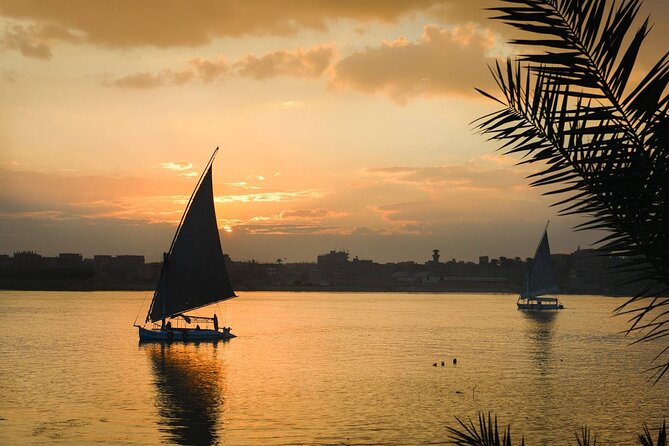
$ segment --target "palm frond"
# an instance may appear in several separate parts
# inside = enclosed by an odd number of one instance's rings
[[[476,121],[477,127],[492,140],[498,141],[504,154],[521,154],[522,163],[540,163],[544,169],[531,176],[531,185],[547,188],[545,194],[562,196],[555,204],[563,215],[581,215],[587,218],[576,230],[605,230],[609,234],[598,242],[599,248],[610,255],[625,256],[635,268],[633,279],[640,284],[641,291],[617,310],[630,316],[629,333],[638,334],[643,342],[669,336],[669,253],[669,96],[666,92],[669,84],[669,53],[665,54],[634,88],[629,85],[633,67],[650,27],[648,18],[633,32],[641,0],[612,1],[592,0],[501,0],[505,6],[491,9],[501,14],[497,18],[533,35],[511,42],[540,50],[504,64],[496,63],[491,70],[503,96],[501,100],[488,93],[483,94],[503,104],[503,108]],[[668,360],[658,367],[658,379],[669,370]]]
[[[501,436],[498,426],[497,417],[492,418],[491,414],[486,415],[482,413],[478,413],[478,428],[470,418],[466,423],[455,416],[460,428],[446,427],[451,434],[450,438],[453,444],[460,446],[513,446],[510,431],[510,425],[507,426]],[[521,438],[520,446],[524,446],[524,438]]]
[[[654,442],[653,437],[647,425],[644,423],[644,430],[643,434],[638,435],[637,439],[639,443],[643,446],[667,446],[667,438],[666,419],[658,430],[657,438],[657,442]]]
[[[592,437],[590,429],[586,426],[583,426],[580,433],[575,434],[578,446],[597,446],[597,436]]]

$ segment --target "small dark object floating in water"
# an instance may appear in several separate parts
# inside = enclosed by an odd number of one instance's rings
[[[457,358],[454,358],[453,361],[452,361],[455,366],[457,363]]]

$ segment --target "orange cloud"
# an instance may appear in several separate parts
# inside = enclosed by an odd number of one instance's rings
[[[160,167],[164,169],[182,171],[191,169],[193,166],[193,164],[188,162],[165,162],[160,164]]]
[[[164,70],[156,74],[146,72],[131,74],[117,79],[104,81],[103,85],[108,86],[112,86],[135,89],[150,89],[170,84],[175,85],[181,85],[195,77],[192,72],[188,70],[175,71],[169,70]]]
[[[315,190],[305,190],[303,191],[295,191],[283,192],[279,191],[273,192],[266,192],[249,194],[233,195],[220,195],[215,197],[214,199],[216,203],[231,203],[238,202],[242,203],[261,202],[276,202],[293,201],[306,198],[317,198],[323,195]]]
[[[523,172],[511,172],[495,162],[486,163],[478,159],[462,166],[416,167],[380,167],[356,172],[364,181],[363,189],[346,186],[349,173],[344,173],[336,189],[323,193],[325,185],[313,184],[320,189],[272,191],[255,194],[235,194],[239,189],[228,184],[218,183],[216,200],[220,227],[225,236],[224,245],[228,247],[237,243],[237,251],[227,251],[237,258],[256,257],[251,248],[256,243],[263,246],[258,252],[276,258],[276,253],[289,250],[296,257],[314,260],[315,255],[333,247],[376,246],[373,257],[384,252],[388,260],[412,258],[411,250],[428,255],[434,247],[462,245],[460,253],[472,253],[471,243],[476,243],[476,254],[502,240],[496,232],[505,227],[519,236],[518,243],[511,244],[505,235],[502,254],[508,255],[508,245],[517,251],[524,241],[524,227],[518,224],[518,215],[522,215],[525,228],[528,221],[540,226],[553,214],[536,189],[513,190],[516,184],[524,184]],[[103,253],[123,251],[159,256],[172,236],[194,183],[177,177],[157,178],[63,175],[4,169],[0,169],[0,223],[6,229],[0,233],[0,241],[5,250],[36,249],[41,252],[52,249]],[[298,235],[323,237],[321,244],[314,245],[316,239],[285,238]],[[281,249],[265,244],[272,240],[286,244]],[[394,236],[398,243],[393,252],[389,246]],[[185,168],[188,163],[173,163],[174,167]],[[130,245],[123,244],[129,237],[135,241]],[[487,236],[487,245],[480,241]]]
[[[178,199],[184,191],[193,187],[193,182],[188,180],[82,175],[64,175],[26,171],[0,169],[0,207],[3,211],[2,218],[15,218],[43,214],[42,218],[74,219],[81,218],[137,218],[149,221],[162,220],[165,212],[181,211],[189,196],[183,197],[183,203],[179,203]]]
[[[235,64],[239,75],[259,80],[284,75],[296,77],[320,77],[329,65],[334,53],[333,47],[326,45],[319,45],[306,50],[299,48],[293,52],[283,51],[273,52],[259,58],[250,54]]]
[[[5,29],[4,33],[0,38],[0,47],[7,49],[19,51],[23,56],[46,60],[50,59],[52,54],[49,46],[34,35],[34,31],[31,31],[27,28],[20,26],[12,26]]]
[[[218,60],[211,61],[206,59],[198,58],[191,59],[189,62],[195,69],[198,76],[205,83],[209,83],[227,74],[230,68],[223,57],[219,57]]]
[[[344,217],[350,215],[346,212],[337,212],[327,209],[322,208],[310,209],[306,209],[302,208],[302,209],[285,210],[281,212],[279,217],[283,219],[305,219],[318,220],[328,218]]]
[[[230,66],[222,56],[214,60],[195,58],[188,61],[189,67],[178,70],[165,69],[156,74],[144,72],[129,75],[113,80],[107,80],[102,84],[110,86],[145,89],[158,87],[166,85],[179,85],[197,79],[206,84],[230,75],[252,78],[258,80],[281,76],[302,77],[320,77],[329,66],[335,50],[329,45],[318,45],[308,49],[299,48],[293,51],[280,50],[259,57],[250,53]]]
[[[507,168],[495,166],[491,167],[482,165],[478,160],[461,165],[453,165],[421,167],[398,167],[376,168],[367,169],[366,172],[378,177],[383,181],[390,182],[412,184],[431,190],[443,188],[458,189],[496,190],[498,191],[510,189],[526,185],[526,179],[530,172],[519,168]],[[488,158],[480,158],[485,161]]]
[[[82,37],[67,28],[57,24],[48,22],[44,23],[23,25],[13,24],[8,24],[0,38],[0,48],[19,51],[23,56],[46,60],[50,59],[52,55],[51,46],[54,42],[60,41],[74,43],[82,41]]]
[[[426,25],[419,40],[414,42],[402,37],[390,42],[385,42],[379,47],[369,47],[344,58],[335,65],[332,85],[341,88],[350,88],[369,93],[381,93],[389,96],[397,103],[403,104],[415,96],[433,96],[451,94],[475,94],[474,87],[490,84],[489,73],[484,68],[488,60],[486,54],[495,43],[494,37],[489,33],[473,26],[459,27],[452,29],[440,28],[435,25]]]
[[[324,227],[317,224],[271,224],[263,225],[246,224],[233,227],[235,231],[239,231],[247,234],[258,235],[285,235],[308,234],[328,234],[334,229],[330,227]]]
[[[405,15],[427,9],[446,0],[371,0],[356,2],[334,0],[288,1],[282,2],[271,0],[218,0],[200,1],[195,5],[188,1],[135,0],[63,0],[56,2],[33,0],[0,0],[0,10],[5,17],[42,24],[52,24],[81,34],[83,42],[110,47],[152,46],[156,47],[191,46],[203,45],[218,37],[237,37],[245,35],[293,35],[304,29],[325,30],[330,22],[342,19],[351,19],[363,22],[374,21],[392,22]]]

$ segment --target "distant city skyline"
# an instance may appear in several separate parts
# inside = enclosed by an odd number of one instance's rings
[[[439,247],[435,246],[420,250],[421,246],[417,246],[411,251],[417,254],[413,257],[399,257],[395,258],[387,256],[380,258],[372,257],[362,254],[366,250],[342,246],[333,246],[320,249],[321,243],[312,243],[310,249],[303,252],[314,252],[314,256],[292,256],[282,255],[281,251],[262,252],[268,245],[263,243],[258,247],[259,256],[239,257],[224,249],[224,253],[237,262],[255,261],[263,263],[272,263],[278,260],[285,263],[315,262],[318,257],[324,254],[334,252],[346,252],[351,259],[356,258],[382,263],[415,262],[421,264],[433,260],[434,250],[439,250],[439,258],[441,262],[448,262],[453,260],[478,263],[482,256],[491,259],[507,258],[511,259],[518,258],[524,260],[533,256],[536,246],[531,247],[527,254],[520,254],[513,252],[503,252],[494,254],[483,252],[467,257],[461,257]],[[154,255],[145,252],[116,250],[112,248],[108,251],[85,249],[75,249],[71,247],[62,247],[64,248],[51,251],[42,251],[35,249],[22,248],[5,251],[0,251],[0,256],[5,255],[12,257],[16,253],[33,253],[45,257],[54,257],[73,254],[80,255],[86,259],[111,256],[118,257],[133,257],[140,256],[144,258],[146,262],[162,262],[162,251]],[[589,249],[591,246],[577,245],[573,250],[553,250],[553,254],[570,254],[580,249]],[[304,240],[305,236],[297,236],[292,240]],[[290,244],[290,240],[281,239],[281,242]],[[243,246],[247,246],[248,242],[243,242]],[[290,251],[290,246],[283,248]],[[326,240],[322,245],[328,245]],[[262,243],[262,239],[257,242]]]
[[[530,188],[527,179],[536,169],[495,151],[499,147],[474,132],[471,122],[497,107],[474,91],[477,86],[496,93],[486,65],[514,52],[507,42],[515,31],[488,19],[494,0],[436,0],[369,2],[268,2],[261,11],[253,2],[240,2],[228,11],[221,2],[201,2],[196,9],[186,2],[150,3],[87,1],[85,7],[62,7],[60,2],[0,1],[0,184],[0,254],[29,249],[51,255],[71,249],[86,255],[139,253],[154,261],[167,249],[187,200],[214,147],[222,147],[214,166],[214,190],[223,250],[238,259],[305,261],[331,249],[349,249],[352,255],[383,262],[399,259],[421,261],[436,247],[447,257],[474,260],[480,255],[530,257],[546,221],[551,220],[550,235],[554,252],[568,252],[591,245],[599,235],[571,231],[581,220],[556,217],[555,198],[540,195],[547,190]],[[669,19],[669,2],[646,0],[641,15],[651,14],[652,30],[632,78],[637,79],[665,50]]]
[[[516,293],[521,288],[530,259],[501,256],[497,258],[482,256],[475,262],[440,257],[438,250],[433,250],[429,260],[421,262],[399,260],[383,263],[351,256],[348,252],[332,250],[318,255],[316,259],[304,262],[290,262],[281,258],[268,262],[241,260],[230,258],[225,259],[227,270],[236,291],[260,290],[345,291],[393,291],[474,292]],[[79,253],[60,253],[56,256],[46,256],[33,252],[17,252],[12,256],[0,254],[0,289],[83,290],[154,290],[163,268],[162,262],[149,262],[141,255],[111,255],[101,254],[86,258]],[[626,278],[626,272],[613,266],[626,262],[625,258],[603,257],[591,250],[579,250],[572,253],[551,255],[560,294],[590,294],[635,295],[640,284],[620,285]]]

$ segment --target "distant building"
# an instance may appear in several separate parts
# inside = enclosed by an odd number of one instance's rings
[[[347,251],[335,251],[333,250],[326,254],[320,255],[317,258],[317,264],[318,268],[324,271],[336,269],[344,267],[348,264],[349,254]]]
[[[58,267],[65,268],[77,268],[83,266],[83,255],[76,253],[62,253],[58,255],[57,262]]]
[[[433,252],[432,257],[434,264],[439,264],[440,252],[438,249],[434,249]]]
[[[119,255],[115,257],[114,262],[117,265],[123,267],[137,266],[145,264],[145,260],[144,256],[138,255]]]
[[[426,266],[428,270],[432,273],[432,277],[433,277],[442,271],[443,264],[440,261],[440,251],[437,249],[433,249],[432,254],[432,260],[426,262]],[[419,280],[424,282],[429,281],[431,282],[435,280],[433,278],[429,279],[423,278]]]
[[[13,260],[15,265],[22,267],[34,267],[39,266],[42,260],[42,256],[32,251],[20,251],[14,253]]]
[[[93,259],[92,260],[94,265],[102,265],[111,264],[113,259],[114,258],[110,255],[94,255]]]

